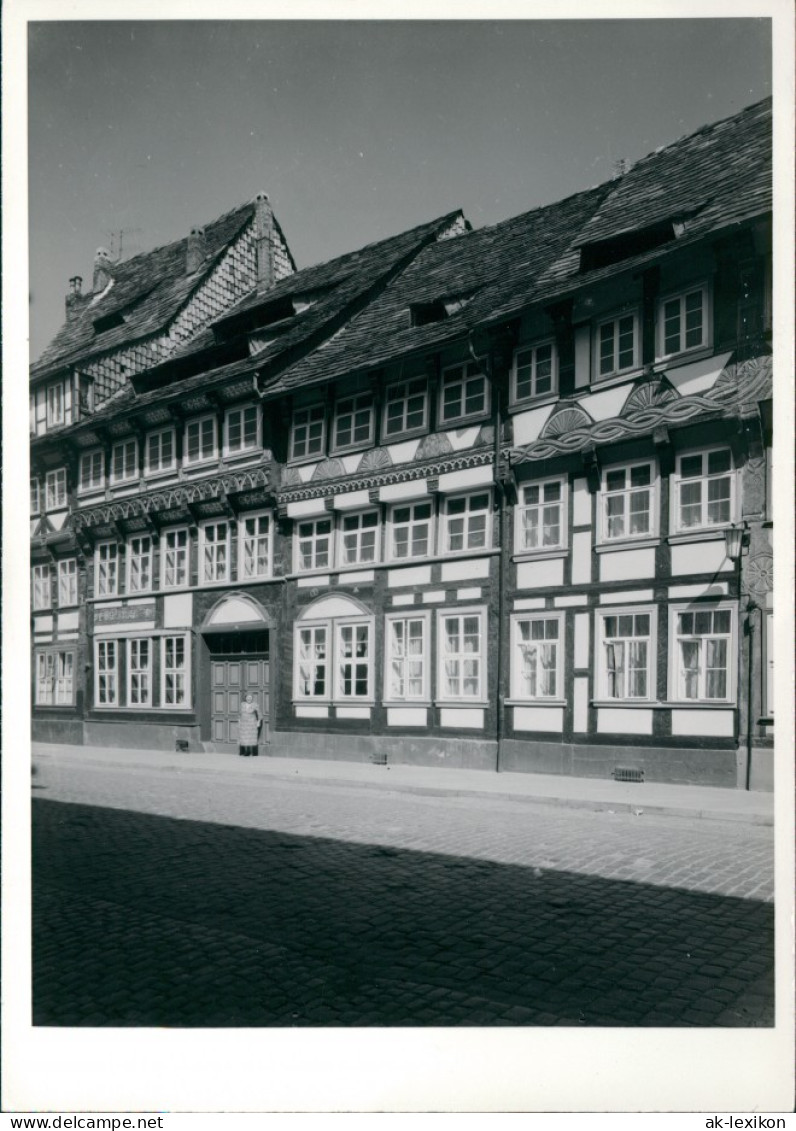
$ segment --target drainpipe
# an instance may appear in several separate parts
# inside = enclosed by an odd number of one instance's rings
[[[754,613],[760,607],[750,599],[747,605],[746,629],[748,638],[747,675],[747,749],[746,776],[745,787],[746,791],[750,791],[752,749],[753,665]]]
[[[496,772],[500,772],[505,710],[503,689],[504,681],[504,640],[506,617],[505,603],[506,597],[506,586],[505,581],[507,534],[507,505],[505,485],[499,477],[500,443],[500,389],[496,393],[495,438],[495,480],[499,496],[499,541],[498,574],[497,686],[496,709],[496,739],[497,743],[496,762]]]

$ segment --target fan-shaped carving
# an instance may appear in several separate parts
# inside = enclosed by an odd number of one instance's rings
[[[415,457],[416,460],[420,460],[435,457],[449,453],[453,450],[450,441],[446,435],[439,433],[432,433],[423,438],[418,447]]]
[[[392,460],[388,451],[383,448],[375,448],[365,452],[357,469],[360,472],[377,470],[383,468],[392,466]]]
[[[297,468],[293,467],[284,467],[282,470],[282,483],[285,487],[301,485],[301,479]]]
[[[667,403],[678,398],[678,394],[669,382],[662,379],[653,379],[642,383],[633,390],[625,403],[622,415],[626,415],[630,413]]]
[[[336,478],[345,475],[344,467],[340,459],[334,458],[330,458],[319,463],[314,470],[312,477],[312,481]]]
[[[480,429],[474,445],[475,447],[490,446],[494,445],[495,435],[494,425],[489,424],[487,425],[482,425]]]
[[[553,414],[547,422],[540,435],[546,437],[562,435],[576,429],[589,427],[593,422],[587,413],[579,407],[567,407]]]

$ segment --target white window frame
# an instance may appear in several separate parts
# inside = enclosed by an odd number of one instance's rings
[[[374,662],[375,642],[374,621],[373,617],[345,617],[333,619],[333,624],[335,648],[334,653],[334,672],[335,676],[334,703],[349,704],[372,705],[375,701],[374,676]],[[347,662],[343,652],[345,634],[349,631],[353,633],[353,644],[358,647],[357,637],[362,629],[366,632],[367,652],[362,665],[360,656],[352,655],[349,661],[352,667],[351,685],[356,686],[356,670],[363,665],[367,669],[365,694],[358,694],[354,691],[346,693],[344,689],[344,662]]]
[[[49,512],[65,509],[68,505],[67,492],[67,475],[66,468],[59,468],[46,472],[45,483],[45,510]]]
[[[119,591],[120,556],[118,544],[114,541],[104,541],[96,543],[94,557],[95,576],[94,597],[115,597]]]
[[[442,545],[439,552],[445,555],[457,555],[490,550],[492,535],[492,488],[485,487],[478,490],[444,496],[442,512]],[[482,544],[469,544],[474,532],[471,528],[473,515],[485,515],[485,519]],[[464,510],[459,514],[451,514],[451,504],[459,504],[464,501]],[[471,505],[474,500],[480,500],[486,498],[486,507],[473,510]],[[452,526],[461,520],[463,529],[454,536]],[[462,538],[462,545],[454,548],[452,544],[454,538]]]
[[[658,300],[656,314],[656,360],[661,360],[709,348],[712,343],[712,314],[711,289],[704,280],[666,295]],[[685,344],[685,304],[688,298],[697,293],[701,294],[702,335],[699,343],[689,346]],[[665,306],[675,302],[679,303],[679,340],[677,349],[666,349]]]
[[[161,588],[165,590],[170,589],[180,589],[190,585],[191,573],[191,535],[188,527],[181,526],[169,528],[161,532]],[[185,577],[183,581],[176,580],[168,581],[170,555],[174,555],[171,568],[176,576],[183,567]],[[179,536],[185,534],[185,546],[179,546]],[[169,538],[173,538],[175,542],[173,547],[169,547]]]
[[[518,505],[514,508],[515,520],[515,552],[519,554],[544,554],[557,551],[565,551],[568,544],[568,478],[564,475],[520,484],[518,492]],[[535,514],[539,520],[536,529],[542,534],[542,543],[535,546],[526,545],[525,515]],[[556,508],[558,512],[559,539],[555,542],[544,542],[544,530],[556,524],[550,523],[547,513],[551,508]],[[548,488],[559,487],[559,499],[545,499]],[[535,502],[526,501],[527,493],[537,489],[540,498]]]
[[[95,448],[81,453],[78,486],[78,493],[84,494],[103,489],[105,485],[105,453],[103,449]],[[96,463],[99,458],[99,477],[94,474]],[[88,469],[89,474],[85,474]]]
[[[338,518],[337,551],[337,562],[340,567],[358,565],[367,566],[379,563],[379,554],[381,527],[379,510],[371,508],[363,511],[341,511]],[[374,536],[373,557],[368,558],[362,557],[362,539],[364,532],[373,530]],[[355,556],[351,559],[347,559],[346,538],[353,539],[355,546]],[[348,520],[357,520],[356,529],[347,531],[345,527]],[[362,526],[363,519],[375,517],[375,525]]]
[[[110,482],[112,486],[121,484],[130,483],[139,478],[139,461],[138,441],[137,437],[128,437],[113,444],[111,451]],[[122,451],[122,472],[118,475],[116,467],[118,451]],[[133,458],[129,459],[129,451],[132,450]]]
[[[215,414],[206,414],[186,420],[184,427],[183,448],[183,466],[190,468],[218,460],[218,422]],[[196,454],[192,457],[190,453],[190,429],[197,429],[198,448]],[[204,441],[204,426],[207,422],[211,424],[212,442],[209,452]]]
[[[554,339],[549,338],[517,347],[513,354],[510,404],[526,404],[538,399],[555,396],[558,390],[558,360],[557,347]],[[549,348],[551,352],[550,365],[550,388],[540,392],[537,387],[539,362],[538,352]],[[519,392],[519,379],[520,369],[529,368],[531,393],[521,396]],[[530,360],[520,364],[520,358],[530,354]]]
[[[95,653],[94,662],[95,680],[94,695],[96,708],[115,708],[120,705],[119,684],[119,654],[123,641],[116,638],[95,638],[94,647]],[[103,677],[111,683],[106,683],[104,699],[102,693],[102,683]],[[104,667],[100,663],[104,654]]]
[[[657,702],[657,608],[652,605],[632,606],[604,606],[595,611],[595,653],[596,685],[595,696],[598,701],[612,705],[642,705]],[[628,651],[625,641],[644,641],[646,645],[646,695],[627,695],[630,668],[626,659]],[[611,641],[623,644],[623,664],[618,668],[616,664],[616,652],[614,652],[614,671],[622,671],[623,678],[622,695],[611,694],[608,646]],[[635,621],[631,628],[636,629],[635,618],[646,615],[649,619],[649,633],[645,635],[622,635],[619,618],[633,617]],[[615,634],[608,636],[605,622],[610,618],[617,619]]]
[[[322,402],[316,402],[312,404],[295,407],[292,414],[290,432],[290,463],[295,463],[316,461],[325,458],[327,443],[327,418],[326,405]],[[313,424],[321,423],[320,437],[312,437],[310,434]],[[302,439],[298,440],[297,433],[298,429],[307,429]],[[311,440],[313,444],[313,451],[309,450]],[[298,450],[301,445],[302,450]]]
[[[458,364],[445,367],[442,371],[439,392],[438,418],[440,429],[462,421],[484,419],[490,412],[490,393],[489,380],[478,364],[472,361],[466,361]],[[467,411],[467,387],[470,382],[477,380],[483,381],[483,408]],[[459,410],[451,415],[446,414],[445,391],[456,384],[460,385]]]
[[[31,586],[32,606],[34,611],[48,610],[52,608],[52,582],[51,569],[48,563],[32,565],[31,578]]]
[[[34,702],[36,706],[75,706],[75,649],[64,649],[52,648],[35,652],[35,679]]]
[[[58,608],[64,608],[77,606],[79,602],[78,593],[78,574],[76,558],[59,559],[57,564],[58,586]]]
[[[127,594],[150,592],[153,588],[154,545],[152,535],[140,532],[128,537],[126,545],[126,590]],[[134,566],[137,564],[139,579],[142,571],[141,563],[146,560],[146,571],[148,578],[148,584],[141,586],[140,581],[134,581]],[[140,545],[136,552],[135,543],[148,543],[148,549],[144,550]]]
[[[145,476],[151,476],[167,473],[176,469],[176,428],[171,426],[148,432],[145,438]],[[165,463],[163,459],[163,442],[165,436],[169,436],[171,451],[171,459]],[[157,450],[157,458],[153,462],[153,445]]]
[[[594,332],[594,382],[598,383],[620,375],[632,372],[640,366],[640,346],[639,317],[637,309],[614,312],[608,316],[600,319],[595,323]],[[619,336],[619,322],[631,317],[633,321],[633,358],[630,364],[620,365],[618,342]],[[602,329],[609,324],[615,324],[612,368],[604,373],[601,369],[601,351]]]
[[[225,518],[215,518],[199,524],[199,585],[207,585],[228,584],[231,580],[231,538],[230,521]],[[220,540],[217,533],[219,527],[224,527],[224,537]],[[211,529],[217,531],[213,538],[207,538]],[[223,575],[220,564],[223,560]]]
[[[737,698],[738,660],[738,644],[739,636],[737,603],[732,601],[712,601],[708,602],[678,602],[669,606],[669,677],[668,700],[673,703],[695,707],[716,705],[730,707],[735,706]],[[704,641],[710,638],[726,640],[726,695],[721,698],[709,698],[705,695],[707,680]],[[686,697],[683,691],[682,679],[684,674],[680,644],[681,640],[701,641],[699,666],[698,670],[699,692],[698,697]],[[678,619],[681,614],[694,614],[695,622],[697,614],[727,612],[729,616],[730,632],[703,631],[697,632],[695,623],[693,632],[680,634],[678,630]]]
[[[399,612],[385,614],[383,696],[384,705],[431,705],[431,615],[430,611],[420,612]],[[393,679],[393,664],[400,664],[402,671],[400,678],[405,689],[409,677],[406,673],[406,666],[412,662],[420,665],[420,690],[418,694],[411,694],[405,690],[402,694],[395,690]],[[421,624],[421,651],[410,656],[406,650],[407,633],[410,622]],[[396,654],[392,648],[396,642],[392,627],[398,625],[402,625],[403,639],[402,646]]]
[[[261,432],[261,406],[254,404],[242,404],[232,406],[226,410],[224,424],[224,457],[230,457],[241,456],[254,453],[262,449]],[[234,416],[240,416],[240,443],[233,448],[230,439],[231,423]],[[254,436],[247,441],[246,416],[254,412]]]
[[[424,498],[412,499],[395,503],[389,508],[387,526],[387,558],[393,562],[403,562],[424,560],[434,555],[435,539],[435,524],[434,501],[430,496]],[[414,540],[413,535],[415,528],[426,524],[428,525],[427,547],[424,553],[400,555],[396,553],[395,530],[406,528],[409,532],[408,549],[412,549]],[[425,506],[429,508],[429,518],[415,518],[415,508]],[[396,522],[395,513],[408,509],[411,513],[408,521]]]
[[[335,536],[335,517],[333,512],[325,512],[324,514],[297,518],[294,524],[294,560],[296,573],[329,572],[334,566]],[[326,564],[318,564],[319,552],[319,543],[325,539],[327,543],[326,555],[327,559]],[[311,564],[304,564],[302,552],[302,543],[308,543],[311,548]],[[328,523],[330,529],[325,533],[318,533],[318,524]],[[302,529],[311,528],[311,534],[302,534]]]
[[[46,425],[47,429],[61,426],[67,423],[67,397],[66,392],[67,386],[63,380],[46,386]]]
[[[341,396],[336,402],[334,410],[331,451],[336,452],[351,451],[372,445],[375,438],[375,399],[371,390],[363,390],[349,395]],[[367,436],[359,439],[354,438],[356,416],[366,411],[368,415]],[[340,421],[343,416],[350,416],[350,429],[351,439],[346,442],[339,441],[339,431]],[[352,406],[344,413],[343,406]]]
[[[425,377],[415,377],[392,383],[386,386],[382,414],[382,440],[387,442],[423,434],[428,430],[429,418],[429,397],[428,382]],[[417,398],[422,398],[422,423],[409,425],[409,404]],[[400,417],[392,416],[392,423],[400,422],[400,427],[390,427],[391,421],[389,410],[391,405],[401,405]],[[418,413],[414,409],[410,415],[414,416]]]
[[[522,612],[513,614],[510,621],[510,641],[511,651],[510,676],[511,698],[517,702],[540,703],[565,703],[563,691],[564,667],[566,646],[565,635],[565,616],[563,612],[541,611],[537,613]],[[556,624],[556,635],[547,635],[549,629],[545,626],[544,635],[537,643],[543,645],[552,645],[555,649],[555,663],[552,669],[554,674],[555,688],[551,694],[532,693],[524,691],[523,682],[523,665],[524,657],[521,625],[527,623]],[[536,642],[532,639],[526,643],[530,649]]]
[[[483,706],[487,705],[488,677],[487,666],[488,660],[487,611],[484,606],[477,607],[447,608],[437,610],[436,640],[437,644],[437,702],[447,705],[472,705]],[[445,623],[449,620],[458,619],[463,627],[464,620],[477,617],[479,624],[479,649],[477,653],[458,652],[451,655],[463,661],[468,657],[478,659],[478,685],[476,694],[457,695],[446,692],[445,679],[445,670],[446,656],[444,645],[447,638],[445,631]],[[457,676],[460,684],[469,677],[462,672]]]
[[[726,444],[679,452],[676,457],[675,470],[671,479],[670,505],[672,534],[688,534],[706,531],[721,531],[735,522],[738,490],[738,473],[731,448]],[[725,477],[730,480],[729,519],[714,523],[704,521],[710,500],[707,499],[708,485],[711,480],[717,480]],[[682,506],[681,497],[683,483],[698,483],[702,484],[700,495],[701,521],[697,525],[687,526],[682,524],[681,517]],[[711,474],[709,472],[709,456],[715,452],[728,452],[730,465],[729,470]],[[682,478],[682,461],[700,456],[702,460],[702,474],[698,477]]]
[[[357,615],[345,615],[337,617],[299,620],[294,623],[294,653],[293,696],[294,702],[344,706],[349,705],[373,706],[375,702],[375,618],[369,614]],[[366,695],[344,694],[342,676],[344,630],[363,628],[367,630],[368,653],[365,659],[367,667],[367,691]],[[307,694],[302,691],[301,670],[302,665],[301,644],[301,632],[309,633],[312,648],[317,648],[318,633],[324,632],[325,652],[322,662],[325,666],[323,694]],[[315,673],[319,665],[313,657],[309,662],[310,673]]]
[[[659,481],[657,463],[653,458],[616,463],[602,468],[599,501],[599,538],[601,544],[622,544],[629,542],[649,540],[658,536],[658,509]],[[631,534],[629,529],[632,513],[631,508],[633,498],[644,492],[648,493],[649,506],[648,511],[649,517],[648,530]],[[613,535],[609,534],[609,517],[608,513],[609,499],[621,498],[623,502],[622,516],[625,528],[621,534]],[[650,467],[650,482],[646,485],[632,486],[632,473],[635,468]],[[625,472],[625,485],[621,488],[608,489],[608,476],[621,471]]]
[[[40,482],[37,477],[30,477],[30,513],[32,517],[41,514],[41,491]]]
[[[293,697],[295,702],[326,704],[331,703],[330,682],[334,679],[333,661],[332,622],[325,620],[307,620],[294,622],[294,652]],[[313,688],[317,681],[317,670],[321,665],[324,670],[324,691],[318,695],[314,691],[306,692],[302,691],[301,669],[303,662],[307,666],[312,677],[311,682]],[[313,656],[308,660],[303,658],[301,652],[301,632],[307,632]],[[323,643],[324,653],[322,659],[318,660],[317,651],[320,634],[323,634]]]
[[[238,519],[238,581],[243,582],[271,577],[273,568],[274,530],[273,512],[269,511],[243,512]],[[264,540],[266,549],[264,570],[256,568],[260,560],[259,545]],[[247,546],[253,550],[253,562],[255,570],[246,572]],[[268,529],[265,533],[259,530],[259,524],[265,520]],[[247,533],[247,523],[255,523],[254,533]]]
[[[160,708],[166,710],[190,710],[192,705],[191,686],[191,638],[189,634],[183,633],[170,633],[162,636],[161,641],[160,667],[161,671],[160,686]],[[168,702],[168,680],[170,676],[183,676],[183,702]],[[173,664],[169,666],[167,662],[170,641],[182,641],[184,662],[181,667]],[[176,691],[176,683],[173,691]]]
[[[153,688],[152,684],[153,666],[153,646],[156,642],[150,636],[127,638],[126,670],[127,694],[126,705],[131,709],[151,708],[153,704]],[[134,703],[133,694],[134,675],[144,682],[139,682],[138,691],[138,701]],[[141,664],[141,649],[145,644],[147,660],[145,665]],[[134,667],[133,657],[137,652],[137,662]],[[142,698],[142,688],[145,693]]]

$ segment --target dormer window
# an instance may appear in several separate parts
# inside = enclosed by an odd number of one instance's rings
[[[444,304],[440,301],[425,303],[415,304],[410,307],[411,324],[415,327],[418,327],[443,321],[448,317],[448,312]]]
[[[100,334],[117,327],[124,325],[125,320],[122,314],[116,310],[107,314],[101,316],[92,322],[93,327],[96,334]]]

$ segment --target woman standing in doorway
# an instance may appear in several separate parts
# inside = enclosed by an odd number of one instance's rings
[[[260,718],[259,710],[254,702],[251,693],[247,693],[241,706],[239,725],[239,756],[258,756],[258,737]]]

